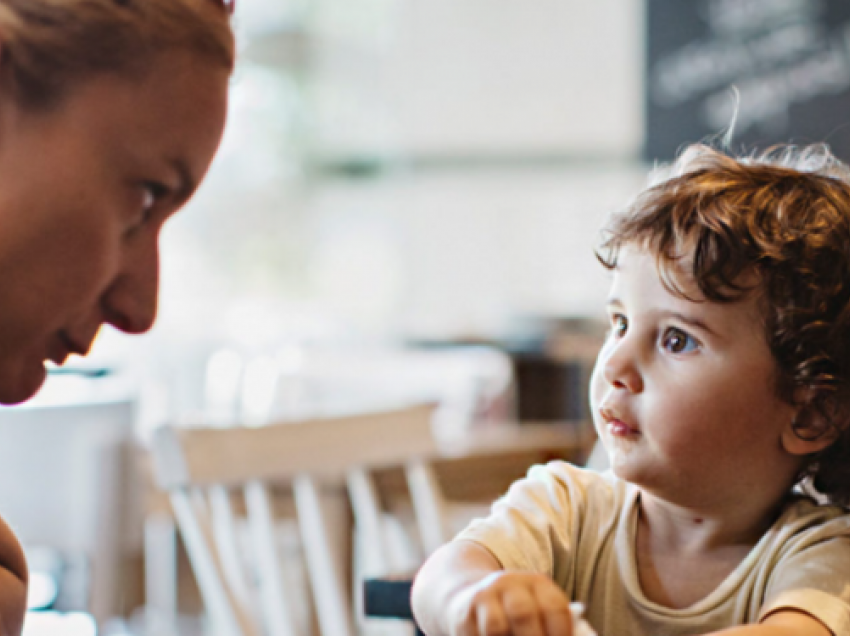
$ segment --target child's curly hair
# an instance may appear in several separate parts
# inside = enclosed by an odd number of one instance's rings
[[[777,363],[776,391],[781,398],[800,407],[794,426],[797,435],[805,439],[838,434],[832,445],[811,457],[800,476],[832,503],[850,505],[850,168],[835,158],[825,144],[803,147],[779,146],[757,155],[738,158],[704,145],[689,146],[667,170],[656,172],[654,183],[608,223],[598,257],[606,268],[615,268],[620,248],[635,241],[654,252],[663,281],[673,293],[684,294],[674,275],[685,262],[706,300],[729,303],[754,289],[742,286],[743,275],[755,271],[758,282],[754,291],[760,295],[767,343]]]

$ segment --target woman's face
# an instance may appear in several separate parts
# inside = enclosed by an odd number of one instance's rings
[[[16,403],[33,396],[45,379],[45,359],[61,364],[72,353],[85,354],[104,322],[130,334],[148,331],[155,319],[158,287],[158,238],[162,225],[188,199],[207,170],[220,141],[226,115],[228,72],[188,52],[164,53],[147,75],[132,80],[110,75],[96,77],[74,89],[57,107],[45,112],[30,112],[0,93],[0,403]]]

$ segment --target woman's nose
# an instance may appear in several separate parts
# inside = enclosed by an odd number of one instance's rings
[[[623,389],[633,393],[637,393],[643,390],[643,383],[636,352],[633,343],[624,338],[611,344],[603,361],[602,373],[606,382],[612,386]]]
[[[101,301],[103,314],[105,322],[126,333],[135,334],[146,332],[152,327],[156,317],[157,310],[159,270],[158,248],[155,246],[141,254],[137,252],[124,269],[119,274],[103,295]]]

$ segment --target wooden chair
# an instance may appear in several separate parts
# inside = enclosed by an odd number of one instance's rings
[[[372,541],[381,542],[380,501],[370,474],[374,468],[403,466],[423,539],[432,548],[446,540],[440,495],[428,461],[437,453],[431,429],[433,405],[423,405],[397,410],[356,416],[272,424],[256,428],[209,429],[164,427],[157,432],[153,446],[154,466],[159,485],[167,491],[212,624],[221,636],[296,636],[298,631],[287,595],[276,536],[273,487],[291,492],[307,565],[314,603],[322,636],[353,636],[356,632],[349,573],[348,489],[359,529]],[[234,507],[234,497],[241,494],[256,568],[246,571],[238,543],[239,513]]]
[[[507,490],[510,484],[523,476],[531,465],[548,462],[554,459],[564,459],[580,465],[586,464],[597,439],[593,430],[586,422],[576,421],[559,425],[524,424],[520,426],[484,429],[462,441],[458,440],[443,450],[430,466],[432,478],[436,478],[440,485],[438,493],[447,500],[448,506],[441,501],[436,513],[443,515],[443,526],[448,525],[447,512],[460,507],[461,519],[469,519],[469,505],[477,513],[486,514],[490,503]],[[415,626],[417,636],[422,634],[414,620],[410,603],[410,595],[414,571],[396,572],[390,567],[362,581],[362,590],[364,616],[371,618],[385,618],[406,621]],[[394,471],[374,470],[374,481],[386,501],[401,490],[398,478]],[[426,547],[426,554],[438,547],[439,543]]]

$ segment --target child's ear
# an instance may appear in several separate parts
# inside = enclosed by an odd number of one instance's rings
[[[823,414],[812,408],[807,408],[797,412],[796,416],[784,427],[781,436],[781,442],[785,451],[793,455],[801,456],[808,455],[822,451],[834,442],[839,436],[839,431],[826,420]]]

